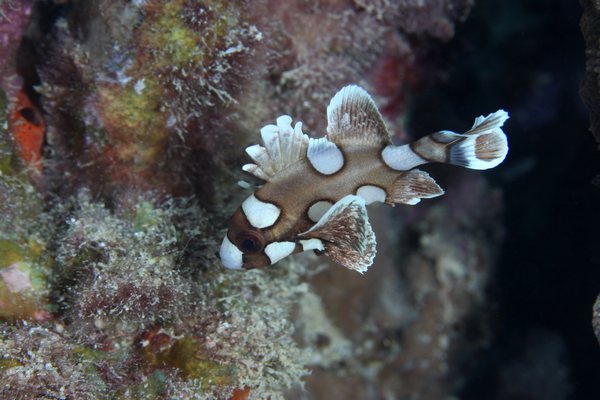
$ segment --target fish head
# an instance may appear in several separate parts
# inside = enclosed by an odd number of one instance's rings
[[[267,241],[264,232],[260,229],[252,226],[248,221],[244,214],[242,207],[239,207],[230,219],[229,224],[228,231],[223,240],[220,250],[220,257],[224,266],[229,269],[248,269],[261,268],[271,264],[269,259],[264,254],[264,249]]]
[[[223,265],[230,269],[252,269],[265,267],[274,264],[290,255],[313,249],[318,254],[326,254],[341,264],[363,273],[372,263],[375,253],[375,239],[367,217],[365,202],[362,198],[354,195],[349,195],[336,202],[313,226],[307,226],[307,222],[297,221],[290,215],[275,218],[268,207],[257,205],[257,199],[253,194],[246,206],[242,205],[234,214],[229,223],[229,229],[222,243],[220,254]],[[262,211],[259,217],[249,211]],[[278,223],[272,224],[273,219]],[[253,208],[247,205],[254,204]]]
[[[311,224],[299,215],[283,212],[282,202],[268,202],[265,198],[265,193],[259,190],[244,201],[230,219],[227,233],[222,243],[220,253],[222,264],[228,269],[252,269],[265,267],[273,264],[290,255],[311,249],[322,249],[321,245],[312,241],[306,245],[307,240],[299,234],[309,229]]]

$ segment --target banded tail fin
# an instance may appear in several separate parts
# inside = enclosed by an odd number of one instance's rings
[[[477,117],[473,126],[470,130],[463,134],[459,134],[451,131],[442,131],[434,134],[434,138],[438,141],[444,143],[449,143],[449,163],[472,169],[483,170],[495,167],[501,163],[506,157],[508,150],[508,144],[506,136],[501,128],[509,116],[507,112],[503,110],[499,110],[485,117],[481,116]]]

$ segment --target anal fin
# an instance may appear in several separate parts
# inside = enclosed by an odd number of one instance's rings
[[[386,203],[393,204],[403,204],[414,205],[420,202],[421,199],[437,197],[444,194],[443,190],[430,175],[423,171],[415,169],[402,174],[396,179],[391,187],[388,191],[388,195],[386,199]]]
[[[373,262],[376,252],[376,241],[374,233],[369,222],[364,200],[356,195],[347,195],[332,206],[310,230],[299,235],[301,239],[320,239],[324,246],[323,253],[331,258],[337,263],[353,270],[364,273]]]

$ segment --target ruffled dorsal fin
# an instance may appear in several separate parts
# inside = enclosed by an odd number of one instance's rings
[[[354,195],[348,195],[337,202],[330,208],[310,230],[299,235],[303,239],[318,239],[324,246],[324,254],[330,257],[339,264],[363,274],[373,262],[376,252],[376,239],[369,222],[364,199]]]
[[[285,169],[299,160],[305,158],[308,146],[309,137],[302,133],[302,122],[297,122],[293,129],[291,125],[292,118],[286,115],[277,118],[277,125],[266,125],[261,130],[261,135],[264,146],[256,145],[251,146],[246,149],[247,154],[252,158],[255,163],[247,164],[242,167],[243,170],[252,174],[259,178],[267,181],[271,179],[279,172]]]
[[[355,85],[351,85],[343,88],[333,97],[327,109],[328,126],[327,129],[329,140],[337,144],[350,145],[383,146],[391,143],[388,131],[381,115],[375,103],[368,93],[361,87]]]

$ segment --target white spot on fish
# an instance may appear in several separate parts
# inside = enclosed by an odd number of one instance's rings
[[[303,251],[314,250],[318,250],[323,251],[324,247],[323,243],[320,239],[316,238],[310,238],[312,239],[304,240],[300,240],[301,246],[302,244]]]
[[[408,199],[406,199],[404,204],[410,205],[414,205],[418,204],[421,200],[420,198],[416,197]]]
[[[311,206],[308,211],[308,216],[310,220],[314,222],[318,222],[322,216],[326,213],[333,204],[328,201],[318,201]]]
[[[237,185],[246,190],[250,188],[251,186],[249,182],[243,180],[239,180]]]
[[[242,209],[246,217],[252,226],[256,228],[265,228],[273,225],[280,215],[281,211],[276,205],[258,200],[253,194],[242,203]]]
[[[230,242],[227,236],[225,236],[220,249],[220,257],[223,264],[226,268],[231,269],[241,269],[243,262],[243,254],[234,244]]]
[[[342,152],[336,145],[325,138],[318,139],[309,139],[307,156],[312,166],[319,172],[325,175],[331,175],[339,171],[344,166],[344,158]]]
[[[265,247],[264,251],[270,260],[272,264],[273,264],[282,259],[290,255],[294,251],[295,247],[295,242],[273,242]]]
[[[376,186],[370,185],[364,185],[357,190],[356,195],[364,199],[367,205],[371,204],[375,202],[385,202],[386,196],[386,192],[381,188]]]
[[[427,163],[428,162],[419,156],[407,145],[399,146],[389,145],[383,150],[382,155],[383,161],[391,168],[400,171],[407,171],[419,165]]]

